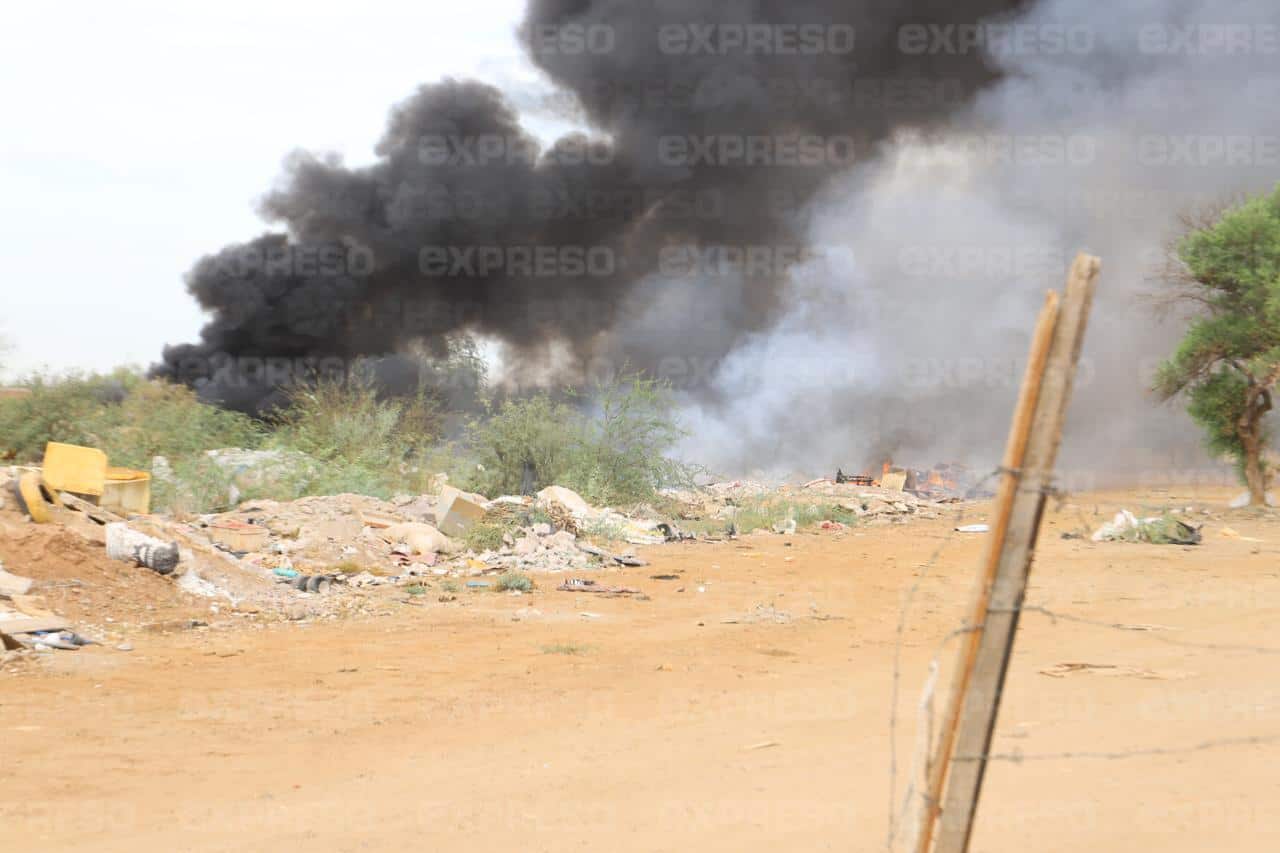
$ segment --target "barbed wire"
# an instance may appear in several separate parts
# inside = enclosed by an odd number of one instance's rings
[[[990,761],[1008,761],[1016,764],[1028,761],[1037,761],[1071,759],[1084,759],[1119,760],[1137,757],[1168,755],[1181,755],[1232,746],[1262,745],[1280,742],[1280,734],[1274,735],[1248,736],[1212,739],[1181,747],[1150,747],[1131,750],[1106,752],[1100,751],[1072,751],[1053,753],[1024,754],[1016,750],[1011,753],[991,753],[984,756],[957,755],[951,760],[959,762]]]
[[[1182,647],[1202,649],[1212,651],[1241,651],[1254,653],[1275,655],[1280,654],[1280,648],[1244,645],[1204,643],[1182,640],[1164,636],[1158,633],[1163,627],[1136,626],[1131,624],[1089,619],[1071,614],[1061,613],[1040,605],[1024,605],[1020,608],[991,609],[987,612],[996,613],[1020,612],[1025,613],[1038,613],[1049,617],[1052,622],[1063,621],[1130,632],[1149,633],[1152,640]]]
[[[899,811],[894,793],[897,785],[897,758],[896,737],[901,675],[901,658],[908,615],[923,582],[955,535],[960,522],[966,517],[967,507],[962,507],[955,517],[957,523],[922,565],[902,604],[897,627],[893,666],[889,730],[890,752],[889,822],[885,848],[892,853],[899,830],[898,817]],[[1016,764],[1028,761],[1083,759],[1116,760],[1167,755],[1182,755],[1222,748],[1280,743],[1280,734],[1211,739],[1183,746],[1141,748],[1119,751],[1068,751],[1053,753],[990,753],[986,755],[954,755],[952,761],[1004,761]],[[1023,605],[1017,608],[988,608],[987,613],[1036,613],[1048,617],[1053,624],[1061,621],[1115,630],[1148,633],[1151,640],[1181,647],[1223,652],[1245,652],[1266,655],[1280,655],[1280,648],[1248,645],[1205,643],[1177,639],[1159,634],[1167,626],[1148,626],[1094,619],[1056,611],[1042,605]],[[936,674],[939,658],[953,639],[984,627],[966,622],[946,634],[939,642],[928,669]],[[906,814],[915,795],[915,778],[917,767],[913,766],[902,800],[901,813]],[[1056,500],[1057,509],[1061,508],[1069,494],[1049,484],[1033,490]],[[973,486],[974,492],[992,478],[1005,473],[1018,477],[1022,471],[999,466]],[[1020,491],[1026,488],[1019,483],[1016,488]]]

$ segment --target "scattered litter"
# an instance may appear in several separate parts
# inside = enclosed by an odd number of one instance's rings
[[[1174,671],[1160,671],[1123,665],[1099,664],[1083,662],[1064,662],[1040,669],[1039,673],[1058,678],[1062,678],[1070,674],[1084,673],[1089,674],[1095,673],[1115,677],[1129,677],[1154,680],[1180,680],[1190,677],[1189,673]]]
[[[727,617],[721,620],[721,624],[750,624],[763,623],[786,624],[792,622],[791,614],[778,610],[770,605],[757,605],[754,609],[745,614],[738,616]]]
[[[956,531],[966,533],[987,533],[990,529],[988,524],[983,523],[981,524],[973,524],[958,526],[953,529]]]
[[[1236,509],[1247,507],[1250,501],[1250,494],[1246,491],[1233,498],[1229,503],[1229,507]],[[1267,506],[1274,507],[1279,506],[1274,493],[1268,492],[1265,496],[1265,501]]]
[[[751,751],[775,747],[781,744],[777,741],[765,741],[757,743],[745,747],[745,751]]]
[[[327,575],[315,575],[311,576],[301,575],[291,581],[291,585],[296,589],[303,592],[314,593],[328,593],[334,580],[333,576]]]
[[[188,571],[179,578],[177,585],[186,592],[202,597],[209,598],[223,596],[226,594],[212,583],[199,577],[195,571]]]
[[[1121,510],[1110,523],[1105,524],[1092,534],[1091,541],[1114,541],[1141,542],[1155,544],[1169,544],[1192,545],[1200,543],[1201,537],[1200,529],[1169,515],[1139,519],[1127,510]]]
[[[669,522],[662,522],[657,524],[656,528],[663,536],[666,542],[676,541],[695,540],[696,536],[694,534],[681,531],[673,524]]]
[[[269,532],[266,528],[232,518],[218,521],[209,525],[207,531],[211,541],[235,553],[252,553],[263,549],[267,544]]]
[[[112,559],[123,561],[131,561],[164,575],[172,573],[179,562],[180,552],[176,542],[166,542],[131,529],[125,522],[114,522],[106,525],[106,554]]]
[[[34,583],[32,579],[10,573],[0,565],[0,594],[7,595],[26,595]]]
[[[1266,540],[1254,537],[1243,536],[1238,532],[1232,528],[1228,527],[1223,527],[1218,531],[1220,536],[1246,542],[1261,543]]]
[[[108,468],[108,456],[100,449],[50,441],[46,444],[40,476],[49,489],[55,491],[66,491],[98,497],[103,496]]]
[[[565,580],[556,588],[561,591],[585,592],[609,595],[627,595],[638,594],[640,590],[624,587],[599,586],[596,581],[588,579],[571,578]]]
[[[452,554],[460,550],[460,545],[432,525],[419,522],[403,522],[379,531],[379,535],[390,543],[403,543],[411,549],[409,553],[419,554],[440,553]]]
[[[34,523],[41,524],[50,522],[50,511],[42,493],[41,476],[39,472],[29,471],[19,475],[16,494],[23,509]]]
[[[63,630],[34,631],[10,635],[20,643],[41,650],[49,649],[70,650],[77,650],[83,646],[97,643],[78,634],[73,631]]]
[[[565,487],[553,485],[543,489],[537,495],[536,505],[546,512],[557,527],[575,534],[593,526],[615,530],[621,539],[631,544],[661,544],[667,539],[659,529],[659,522],[642,519],[634,519],[608,508],[599,509],[592,507],[577,493]]]

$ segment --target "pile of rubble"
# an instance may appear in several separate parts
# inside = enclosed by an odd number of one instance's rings
[[[732,521],[740,507],[763,502],[789,502],[797,504],[824,505],[834,506],[857,518],[900,522],[913,518],[937,518],[946,505],[960,500],[953,497],[927,497],[901,489],[824,478],[797,485],[768,486],[758,481],[742,480],[715,483],[699,489],[663,490],[665,496],[682,504],[686,509],[680,513],[680,518],[707,518]]]
[[[335,582],[352,578],[362,585],[393,583],[402,576],[462,576],[509,570],[558,571],[589,568],[611,561],[614,555],[584,541],[588,534],[638,544],[656,544],[665,541],[656,521],[635,520],[609,509],[594,509],[573,491],[553,485],[535,497],[504,496],[493,501],[446,486],[438,496],[399,496],[388,501],[352,494],[304,498],[289,502],[249,501],[231,512],[201,516],[189,525],[190,532],[206,536],[214,545],[247,565],[283,578],[331,573]],[[469,547],[464,537],[479,524],[493,529],[495,541],[477,551]]]
[[[364,609],[370,595],[401,595],[405,589],[420,590],[434,578],[444,590],[455,588],[450,579],[466,577],[469,588],[491,586],[477,576],[581,571],[645,564],[629,547],[696,538],[717,539],[734,536],[745,507],[779,501],[796,506],[840,509],[841,519],[864,518],[872,523],[934,517],[941,502],[897,489],[839,479],[776,487],[753,481],[722,482],[694,489],[664,490],[655,508],[641,505],[625,512],[593,506],[571,489],[552,485],[531,496],[500,496],[492,500],[451,487],[441,474],[436,495],[399,495],[387,500],[356,494],[305,497],[294,501],[248,500],[231,511],[179,518],[104,504],[56,485],[47,467],[0,469],[0,515],[72,534],[118,564],[131,564],[184,601],[205,601],[203,612],[297,619],[331,617]],[[287,460],[258,452],[216,451],[210,457],[229,467],[246,490]],[[771,526],[776,533],[795,533],[795,517]],[[819,529],[844,529],[839,520],[817,518]],[[47,634],[49,640],[73,644],[75,637]],[[685,521],[694,522],[698,534],[680,530]],[[10,619],[31,618],[29,601],[27,613],[10,612]],[[333,594],[341,589],[362,591],[358,596]],[[165,466],[156,464],[155,477],[165,478]],[[106,459],[89,458],[94,465],[105,467]]]

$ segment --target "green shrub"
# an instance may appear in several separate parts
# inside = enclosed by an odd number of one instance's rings
[[[505,402],[485,418],[472,421],[465,441],[478,467],[467,486],[489,495],[518,494],[525,488],[534,492],[552,484],[567,486],[596,504],[613,504],[648,500],[663,486],[685,484],[691,480],[690,469],[665,455],[684,434],[676,421],[669,386],[636,374],[624,374],[612,382],[596,386],[593,414],[543,395]]]
[[[837,521],[847,524],[856,523],[856,514],[837,505],[826,503],[814,503],[770,497],[761,497],[740,501],[731,520],[740,533],[748,533],[756,529],[768,530],[789,520],[795,520],[798,530],[828,520]]]
[[[495,523],[479,522],[468,529],[462,538],[468,548],[477,552],[483,552],[489,550],[496,550],[502,547],[504,534],[508,531],[503,525]]]
[[[154,456],[163,455],[171,461],[190,459],[209,449],[229,447],[255,448],[262,440],[262,426],[245,415],[199,401],[194,392],[185,387],[157,381],[139,382],[118,406],[118,424],[107,435],[104,447],[113,464],[149,470]]]
[[[234,474],[203,454],[198,454],[170,461],[170,472],[168,476],[152,476],[152,508],[182,515],[224,511],[233,508],[231,499]]]
[[[486,495],[519,494],[527,484],[534,492],[559,481],[568,465],[568,460],[574,446],[581,442],[582,416],[573,408],[563,403],[552,401],[547,395],[537,395],[526,399],[505,401],[484,418],[472,421],[468,429],[467,441],[477,464],[471,485]],[[525,483],[526,470],[531,475],[531,483]]]
[[[500,576],[497,580],[494,587],[498,591],[517,590],[523,592],[527,592],[533,589],[533,582],[528,576],[517,572],[507,572]]]
[[[403,489],[420,491],[426,472],[414,464],[416,458],[427,451],[438,439],[438,411],[434,402],[421,394],[414,397],[381,399],[370,382],[357,378],[340,381],[326,380],[311,386],[299,386],[290,393],[287,405],[272,417],[273,431],[264,445],[269,448],[303,453],[317,464],[300,466],[279,485],[277,497],[287,498],[313,494],[360,493],[384,498]]]
[[[629,373],[597,387],[589,406],[541,395],[505,402],[464,424],[460,440],[442,443],[447,393],[431,383],[478,388],[484,383],[483,365],[472,344],[451,342],[449,355],[427,371],[415,395],[381,398],[360,364],[347,379],[323,381],[291,390],[283,407],[262,421],[203,402],[187,387],[146,379],[135,371],[27,380],[30,396],[0,400],[0,454],[28,463],[38,463],[49,440],[99,447],[107,453],[111,464],[150,470],[154,456],[166,457],[169,471],[153,471],[153,508],[194,513],[228,509],[231,501],[255,498],[292,499],[298,496],[350,492],[386,498],[397,492],[426,493],[436,473],[446,471],[455,485],[494,496],[564,484],[598,505],[654,500],[659,487],[688,483],[690,470],[666,455],[683,434],[675,420],[669,386]],[[248,483],[204,454],[219,447],[281,452],[280,464]],[[480,525],[468,543],[481,550],[499,545],[502,530]],[[535,513],[525,524],[547,519]]]
[[[135,372],[121,370],[109,375],[75,375],[59,378],[35,377],[24,383],[33,393],[25,397],[0,400],[0,436],[4,436],[5,449],[21,462],[39,463],[47,442],[54,441],[97,447],[106,453],[110,464],[152,472],[152,507],[158,510],[197,512],[225,508],[231,476],[202,454],[205,449],[224,447],[255,448],[264,434],[259,424],[244,415],[201,402],[193,391],[183,386],[145,379]],[[154,457],[163,455],[169,464],[169,471],[153,470]]]
[[[541,649],[543,654],[554,654],[572,656],[576,656],[586,654],[589,650],[590,646],[575,644],[557,643],[555,644],[542,645]]]
[[[687,484],[691,477],[690,469],[666,455],[685,434],[674,417],[674,404],[669,385],[637,374],[623,374],[615,381],[597,386],[595,399],[598,415],[586,421],[580,442],[570,455],[563,483],[594,502],[605,505],[646,500],[663,486]]]
[[[32,376],[20,384],[31,392],[29,396],[0,399],[0,438],[3,454],[25,463],[39,463],[47,441],[53,441],[101,447],[118,419],[115,407],[141,379],[135,372],[119,371],[111,376],[75,374],[63,377]]]
[[[162,455],[173,461],[216,447],[255,447],[261,439],[261,429],[251,418],[201,402],[190,388],[149,379],[122,369],[110,375],[74,375],[62,378],[34,377],[23,384],[33,392],[29,396],[0,400],[0,432],[7,450],[22,462],[39,462],[48,440],[96,447],[106,452],[112,465],[150,470],[153,456]]]

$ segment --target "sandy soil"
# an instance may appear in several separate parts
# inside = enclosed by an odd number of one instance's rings
[[[652,566],[609,574],[610,581],[642,588],[648,600],[555,591],[549,576],[531,596],[460,592],[458,601],[401,607],[388,616],[323,623],[284,623],[137,637],[132,653],[103,647],[49,655],[41,668],[0,678],[0,729],[7,783],[0,792],[0,849],[81,850],[885,850],[890,799],[890,711],[899,613],[909,590],[916,588],[903,648],[897,758],[900,784],[913,753],[916,700],[932,659],[967,604],[981,536],[950,533],[955,518],[850,531],[649,548]],[[1110,629],[1029,612],[1023,619],[994,749],[1004,757],[989,768],[974,851],[1082,850],[1251,851],[1280,849],[1280,741],[1217,743],[1223,739],[1280,738],[1280,688],[1275,651],[1280,645],[1280,518],[1220,511],[1227,493],[1182,490],[1085,496],[1047,516],[1029,602],[1057,613],[1131,627]],[[1216,504],[1201,547],[1102,544],[1062,537],[1117,506]],[[1040,670],[1066,661],[1114,665],[1117,669],[1050,677]],[[943,649],[944,683],[953,648]]]

